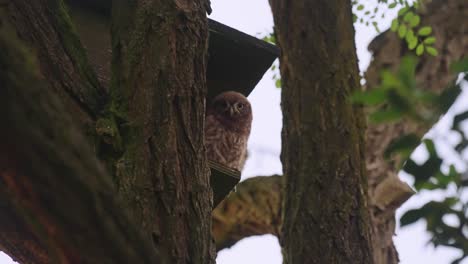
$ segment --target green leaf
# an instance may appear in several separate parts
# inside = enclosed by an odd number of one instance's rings
[[[409,29],[407,33],[405,38],[409,49],[412,50],[415,48],[418,43],[418,38],[414,35],[414,31],[411,29]]]
[[[409,9],[409,7],[405,7],[401,8],[398,12],[398,16],[400,16],[406,13]]]
[[[397,5],[397,3],[395,2],[388,5],[389,10],[390,9],[392,9],[396,7]]]
[[[409,22],[410,26],[411,27],[415,27],[419,25],[420,21],[420,16],[418,15],[414,15],[416,16],[413,16]]]
[[[414,13],[413,12],[409,12],[405,14],[403,18],[403,21],[408,22],[410,22],[413,17],[414,17]]]
[[[365,8],[364,5],[360,4],[362,5],[358,5],[357,10],[360,11],[364,9]]]
[[[403,96],[399,94],[396,90],[392,89],[393,90],[389,90],[387,99],[389,104],[390,105],[395,109],[402,113],[411,113],[412,107],[412,105],[408,99],[410,99],[406,96]]]
[[[438,51],[433,47],[431,46],[427,46],[426,48],[426,52],[431,55],[433,56],[437,56],[438,55]]]
[[[369,117],[370,121],[376,123],[388,122],[398,120],[402,118],[403,114],[404,113],[402,113],[396,109],[389,109],[387,110],[379,110],[372,113]]]
[[[382,84],[383,88],[398,88],[403,85],[402,84],[400,80],[392,73],[390,71],[384,70],[381,74]]]
[[[280,78],[275,81],[275,85],[277,88],[281,88],[281,79]]]
[[[397,31],[399,26],[399,22],[398,19],[393,19],[391,25],[391,30],[392,32],[396,32]]]
[[[275,35],[272,33],[271,33],[267,35],[262,38],[262,40],[263,40],[267,42],[275,44],[276,40],[275,39]]]
[[[439,172],[443,161],[438,155],[433,144],[431,140],[429,144],[427,138],[424,142],[429,153],[429,157],[427,161],[423,164],[419,165],[412,160],[407,160],[403,168],[403,170],[413,176],[415,179],[414,187],[418,190],[420,190],[428,180]]]
[[[427,37],[423,42],[425,44],[434,44],[436,42],[436,38],[432,36],[431,37]]]
[[[461,92],[462,91],[460,86],[455,84],[454,84],[443,90],[441,94],[438,97],[436,101],[437,105],[439,109],[440,113],[446,113],[448,110],[453,104]]]
[[[407,42],[408,42],[408,44],[411,39],[415,39],[416,37],[413,30],[412,29],[408,29],[408,31],[405,37]]]
[[[447,187],[450,183],[454,183],[458,185],[459,183],[460,178],[460,174],[458,173],[453,165],[451,165],[449,169],[449,173],[447,175],[441,172],[437,173],[435,176],[436,179],[439,186],[439,189],[446,189]]]
[[[435,156],[437,155],[436,148],[434,142],[430,139],[424,139],[423,142],[425,145],[427,150],[431,156]]]
[[[407,152],[411,153],[411,151],[415,149],[420,143],[420,137],[415,135],[416,134],[408,134],[394,140],[389,144],[385,150],[384,155],[385,158],[390,158],[390,156],[394,153]]]
[[[425,216],[425,213],[423,209],[414,209],[406,212],[400,219],[400,225],[402,226],[406,226],[408,225],[416,222]]]
[[[407,28],[406,25],[402,24],[399,26],[398,33],[400,38],[404,38],[407,32]]]
[[[434,92],[417,89],[413,94],[413,97],[417,100],[423,103],[428,104],[433,104],[436,100],[437,102],[438,95],[435,93]]]
[[[407,90],[410,89],[414,89],[416,86],[415,75],[416,67],[418,63],[418,61],[416,57],[412,56],[406,56],[402,58],[400,66],[398,70],[398,77],[397,77],[403,85],[407,87],[406,91]]]
[[[441,204],[443,209],[452,207],[453,206],[460,202],[459,198],[457,197],[447,197]]]
[[[378,88],[367,91],[361,91],[353,93],[351,97],[352,102],[355,103],[359,103],[367,105],[377,105],[384,102],[386,100],[387,94],[385,90],[381,88]]]
[[[424,26],[426,27],[422,27],[420,30],[419,28],[418,35],[423,36],[427,36],[431,34],[432,32],[432,28],[428,26]]]
[[[463,152],[467,147],[468,149],[468,141],[465,139],[463,139],[460,143],[455,146],[455,150],[460,153]]]
[[[416,49],[416,53],[419,57],[420,56],[424,53],[424,46],[422,43],[418,45]]]
[[[468,58],[464,58],[456,62],[452,63],[450,67],[453,72],[458,73],[464,72],[468,72]]]
[[[408,47],[411,51],[412,50],[418,45],[418,39],[416,37],[412,38],[409,42],[408,40]]]
[[[444,225],[442,219],[443,216],[448,213],[452,213],[453,211],[450,207],[457,203],[458,203],[458,199],[451,197],[447,197],[444,201],[440,202],[432,201],[427,203],[420,208],[407,211],[400,219],[400,225],[405,226],[416,222],[421,219],[425,219],[427,224],[427,229],[430,230],[438,229],[440,230],[448,226]],[[437,232],[440,233],[441,231]]]
[[[379,30],[378,23],[375,21],[373,21],[372,24],[375,29],[377,33],[380,33],[380,28]]]
[[[464,121],[468,119],[468,111],[466,111],[456,115],[453,122],[452,129],[456,129],[460,128],[460,124]]]

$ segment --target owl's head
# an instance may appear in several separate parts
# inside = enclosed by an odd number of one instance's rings
[[[211,107],[211,111],[219,117],[222,117],[231,120],[236,120],[251,119],[252,113],[251,106],[248,100],[245,96],[240,93],[232,91],[228,91],[222,93],[215,97],[212,103]]]

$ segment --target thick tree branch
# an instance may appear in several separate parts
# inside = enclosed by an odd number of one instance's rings
[[[281,212],[281,206],[283,195],[283,182],[281,176],[260,176],[248,179],[238,184],[235,192],[233,192],[220,204],[215,209],[212,214],[213,222],[213,233],[218,251],[233,245],[242,239],[250,236],[270,234],[280,237],[281,235],[280,230],[282,225]],[[382,182],[379,186],[380,189],[375,197],[381,199],[377,201],[379,206],[383,204],[387,206],[387,210],[390,214],[394,213],[394,208],[399,206],[405,201],[414,193],[411,188],[401,188],[401,181],[393,182],[395,178],[388,178],[386,182]]]
[[[26,51],[25,44],[16,38],[15,27],[2,15],[0,21],[0,82],[3,86],[0,90],[0,110],[4,125],[0,131],[0,197],[2,197],[1,216],[2,229],[14,226],[21,228],[19,233],[20,239],[31,237],[22,244],[9,243],[17,237],[6,237],[12,231],[0,232],[1,245],[14,259],[23,263],[155,263],[155,255],[148,235],[143,235],[130,220],[117,199],[115,189],[110,177],[105,173],[80,131],[73,123],[58,99],[41,79],[34,57]]]
[[[256,235],[271,234],[279,237],[281,228],[281,205],[283,197],[282,177],[276,175],[267,177],[256,177],[248,179],[238,184],[235,192],[232,192],[222,203],[217,206],[212,215],[213,223],[213,235],[216,242],[217,251],[231,246],[239,240],[246,237]]]

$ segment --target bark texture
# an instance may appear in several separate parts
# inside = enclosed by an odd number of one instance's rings
[[[206,60],[208,28],[204,0],[192,1],[122,1],[113,2],[112,33],[113,59],[113,69],[111,81],[112,102],[109,110],[116,125],[120,128],[119,135],[124,151],[118,154],[114,166],[120,195],[132,211],[132,215],[139,226],[151,234],[161,263],[214,263],[214,246],[211,242],[211,226],[212,192],[209,183],[209,172],[204,146],[204,114],[206,90]],[[118,147],[113,150],[119,152]]]
[[[211,220],[212,196],[203,144],[207,36],[206,1],[114,1],[113,48],[113,75],[109,95],[99,82],[88,62],[62,0],[14,1],[5,0],[0,3],[1,54],[0,61],[1,71],[0,108],[8,126],[0,131],[0,248],[20,263],[214,263],[214,253],[211,240]],[[112,177],[106,174],[96,157],[104,161]]]
[[[364,159],[364,116],[361,110],[354,108],[348,98],[351,92],[360,89],[350,2],[343,0],[323,1],[304,1],[270,0],[275,23],[276,40],[281,50],[280,65],[282,80],[282,108],[283,112],[282,151],[281,158],[283,163],[285,190],[282,235],[280,239],[283,249],[285,263],[372,263],[371,227],[368,209],[367,188]]]
[[[250,178],[238,184],[235,192],[231,192],[229,196],[218,205],[212,214],[213,224],[212,233],[216,243],[216,248],[218,251],[233,245],[239,240],[246,237],[257,235],[271,234],[280,237],[282,219],[281,218],[281,205],[283,198],[283,194],[281,176],[276,176]]]
[[[5,41],[13,41],[13,44],[5,44],[4,55],[13,57],[14,52],[7,49],[15,47],[21,51],[26,48],[33,53],[29,55],[19,54],[37,62],[37,68],[30,69],[43,84],[44,89],[55,94],[67,107],[63,109],[64,115],[71,114],[76,127],[81,130],[93,126],[93,118],[99,110],[99,102],[104,95],[86,59],[84,51],[81,47],[61,1],[36,1],[32,2],[19,0],[17,1],[3,1],[0,6],[0,16],[3,35]],[[23,216],[19,215],[14,203],[8,198],[12,193],[2,184],[1,229],[0,235],[1,249],[17,260],[23,263],[48,263],[47,245],[31,230]],[[4,65],[5,69],[15,66],[17,71],[22,65],[13,64],[13,61],[6,61]],[[7,86],[2,81],[2,88]],[[30,129],[25,124],[24,129]],[[7,99],[4,95],[1,99]]]
[[[55,94],[40,79],[40,74],[34,58],[16,36],[15,28],[2,13],[0,20],[0,82],[3,86],[0,90],[0,108],[5,126],[0,131],[0,195],[2,202],[0,209],[1,234],[0,239],[1,248],[11,255],[16,261],[27,263],[154,263],[155,259],[150,237],[141,233],[120,205],[115,195],[115,186],[98,161],[78,128],[72,121]]]

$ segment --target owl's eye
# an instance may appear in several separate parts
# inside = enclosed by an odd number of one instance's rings
[[[237,108],[240,110],[244,108],[244,104],[240,103],[238,105],[237,103]]]

